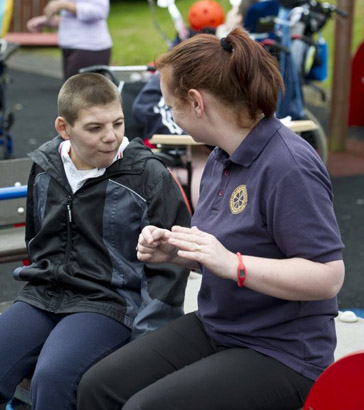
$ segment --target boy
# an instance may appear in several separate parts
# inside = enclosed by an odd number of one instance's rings
[[[58,98],[58,116],[54,124],[59,136],[44,144],[30,155],[34,163],[29,177],[27,207],[26,241],[31,264],[16,269],[14,274],[17,279],[27,281],[13,305],[0,316],[0,403],[8,401],[12,396],[17,384],[35,368],[32,380],[31,395],[33,410],[76,409],[76,394],[78,382],[85,371],[102,357],[131,340],[181,315],[188,270],[168,265],[143,264],[136,258],[136,247],[139,234],[144,226],[151,224],[169,229],[174,224],[189,226],[190,216],[179,188],[164,165],[137,139],[130,142],[124,135],[124,120],[120,93],[112,82],[100,74],[86,73],[76,75],[67,80],[60,90]]]

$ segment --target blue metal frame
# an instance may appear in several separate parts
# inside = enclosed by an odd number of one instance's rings
[[[18,198],[23,198],[27,196],[27,185],[20,185],[22,186],[4,187],[0,188],[0,200],[6,200]]]

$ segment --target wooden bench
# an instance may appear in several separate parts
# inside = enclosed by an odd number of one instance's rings
[[[58,47],[58,33],[54,32],[43,32],[39,33],[23,32],[10,32],[5,37],[8,42],[16,44],[23,47]]]
[[[0,161],[0,186],[4,191],[4,187],[19,187],[14,190],[19,192],[14,195],[19,197],[12,199],[8,199],[8,196],[4,195],[2,200],[0,200],[0,263],[5,263],[15,261],[19,261],[28,258],[25,243],[25,229],[26,205],[26,198],[24,195],[25,190],[20,188],[27,185],[28,177],[32,161],[26,157],[19,159],[13,159]]]

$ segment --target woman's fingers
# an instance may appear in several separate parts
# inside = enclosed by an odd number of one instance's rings
[[[192,252],[201,252],[202,248],[202,245],[198,243],[191,237],[187,238],[189,239],[187,241],[184,237],[180,238],[177,238],[173,236],[171,236],[168,241],[170,244],[181,250]]]
[[[210,235],[204,233],[200,231],[196,232],[198,231],[191,229],[188,231],[182,231],[180,232],[174,231],[169,235],[168,242],[178,248],[189,251],[201,251],[201,246],[207,246],[211,244],[211,240]]]
[[[173,234],[174,233],[179,233],[192,234],[203,237],[207,235],[205,232],[201,231],[195,226],[189,228],[178,226],[173,226],[171,230]]]

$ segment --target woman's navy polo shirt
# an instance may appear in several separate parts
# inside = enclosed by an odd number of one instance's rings
[[[275,118],[263,118],[230,157],[223,150],[216,148],[210,155],[201,181],[200,198],[192,223],[202,230],[213,234],[230,251],[253,256],[280,259],[299,257],[323,263],[342,259],[343,245],[333,208],[333,199],[331,183],[326,168],[312,147]],[[244,287],[240,288],[232,281],[217,277],[203,267],[203,277],[198,299],[198,314],[211,338],[222,345],[248,347],[274,358],[313,380],[332,362],[336,341],[334,318],[337,314],[337,298],[318,301],[288,301],[268,296]]]

